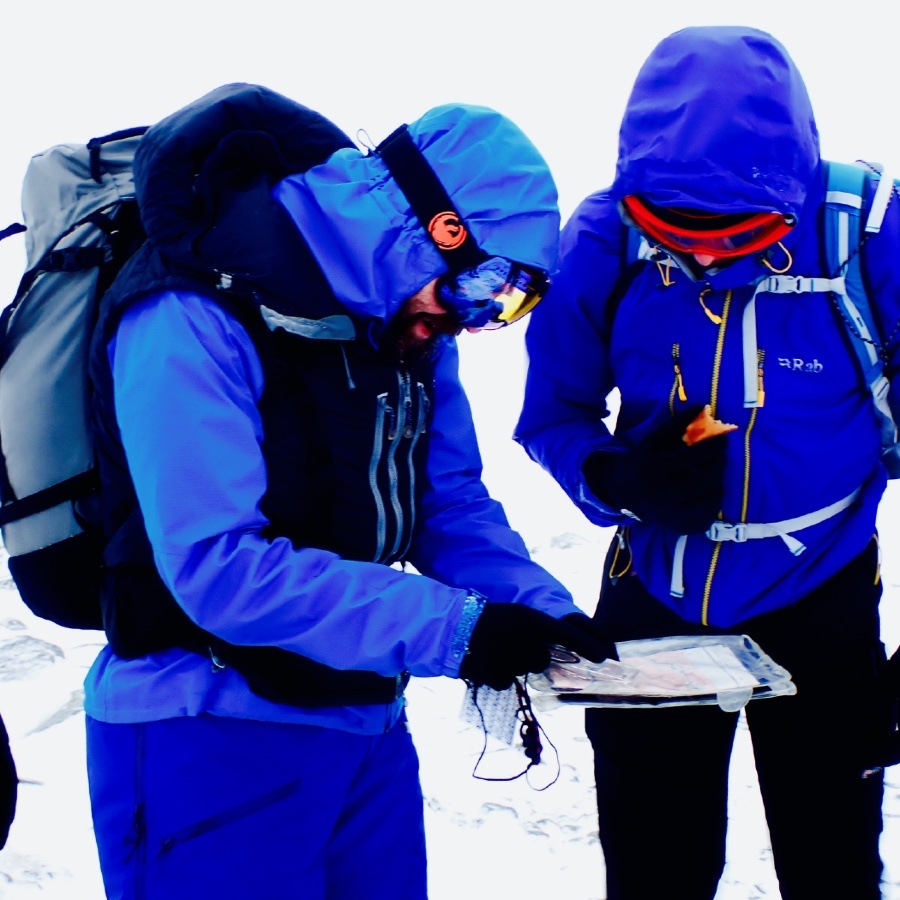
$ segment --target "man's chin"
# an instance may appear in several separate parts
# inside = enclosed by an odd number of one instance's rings
[[[393,352],[396,360],[404,364],[411,365],[421,361],[430,359],[436,356],[439,350],[450,340],[450,336],[437,334],[424,341],[407,342],[396,345]]]
[[[378,341],[378,348],[382,355],[391,362],[410,365],[433,357],[449,338],[447,335],[436,333],[424,340],[411,336],[408,328],[395,326],[384,329]]]

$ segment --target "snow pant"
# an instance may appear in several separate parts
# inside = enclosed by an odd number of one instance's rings
[[[797,695],[753,700],[745,708],[782,900],[825,898],[879,899],[882,864],[878,849],[882,827],[883,772],[864,774],[866,756],[886,722],[887,712],[874,702],[874,681],[886,654],[879,633],[880,580],[876,583],[877,545],[874,539],[864,552],[824,584],[789,607],[753,618],[728,629],[707,628],[684,621],[647,593],[635,575],[604,581],[595,618],[616,641],[669,635],[739,633],[751,636],[773,660],[791,672]],[[600,836],[607,872],[607,900],[646,900],[662,898],[713,899],[724,868],[729,763],[738,716],[714,706],[586,710],[586,732],[593,746]]]
[[[87,758],[92,815],[106,895],[117,900],[177,900],[200,897],[221,900],[424,900],[427,896],[423,803],[418,773],[418,758],[404,720],[382,735],[365,736],[312,726],[201,716],[134,724],[108,724],[87,718]]]

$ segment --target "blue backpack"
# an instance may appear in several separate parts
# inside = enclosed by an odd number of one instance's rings
[[[869,300],[859,251],[866,238],[880,230],[888,204],[897,191],[897,182],[878,167],[826,162],[827,182],[825,230],[825,249],[830,271],[833,275],[828,286],[810,285],[803,290],[829,290],[847,327],[864,382],[871,393],[882,428],[882,460],[890,478],[900,478],[900,449],[896,420],[900,413],[900,400],[890,396],[889,384],[884,372],[886,353],[885,340]],[[866,209],[869,181],[876,181],[874,193]]]
[[[888,205],[900,185],[874,164],[850,164],[825,161],[826,197],[823,240],[828,276],[769,275],[757,287],[755,292],[784,293],[824,292],[829,294],[844,325],[865,386],[871,394],[882,432],[882,459],[890,479],[900,478],[900,446],[896,421],[900,420],[900,395],[891,397],[884,367],[886,353],[884,337],[869,300],[859,251],[867,237],[879,231]],[[651,261],[660,262],[668,259],[663,251],[651,245],[636,229],[628,226],[622,271],[611,292],[607,307],[608,325],[612,322],[616,307],[633,279]],[[748,396],[745,405],[755,405],[755,397]],[[751,377],[747,384],[756,384]]]

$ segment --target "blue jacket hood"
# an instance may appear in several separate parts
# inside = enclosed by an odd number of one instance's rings
[[[288,176],[275,188],[275,195],[289,211],[323,269],[331,287],[342,304],[357,314],[386,321],[405,300],[448,268],[379,155],[346,148],[333,153],[327,161],[303,173]],[[432,109],[409,126],[410,135],[437,175],[482,250],[551,272],[556,269],[560,221],[556,187],[546,162],[531,141],[506,117],[485,107],[449,103]]]
[[[618,161],[612,194],[615,201],[628,194],[639,194],[657,204],[701,208],[719,212],[774,211],[798,217],[819,169],[819,137],[807,91],[798,70],[783,46],[767,32],[735,25],[684,28],[661,41],[647,58],[635,81],[620,128]]]

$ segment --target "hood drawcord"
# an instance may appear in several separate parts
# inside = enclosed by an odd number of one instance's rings
[[[655,253],[653,260],[660,274],[663,287],[671,286],[674,282],[671,277],[672,258],[666,255],[662,261],[657,258],[661,254],[658,250],[656,255]]]

